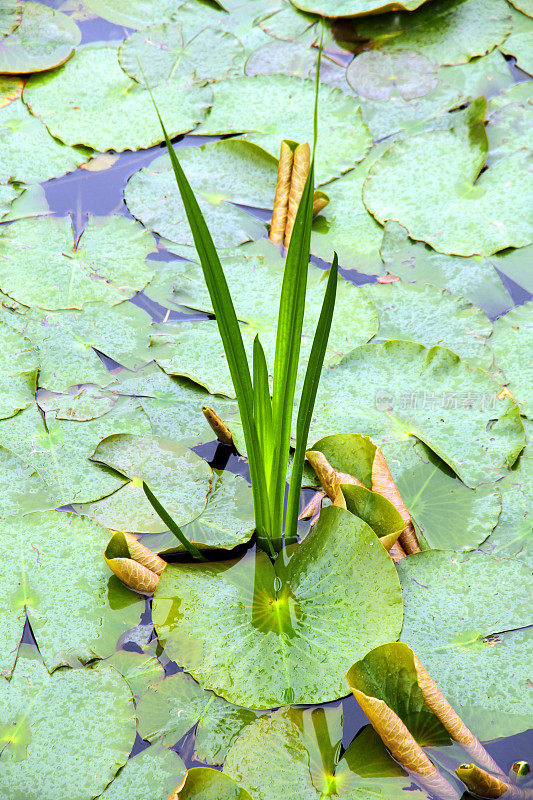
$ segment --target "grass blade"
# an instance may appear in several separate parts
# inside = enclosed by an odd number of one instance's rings
[[[157,499],[143,480],[142,485],[144,493],[152,507],[171,532],[176,536],[181,543],[187,550],[193,558],[203,561],[207,560],[193,543],[189,541],[180,528]]]
[[[286,516],[285,534],[290,537],[296,536],[301,486],[308,434],[328,341],[330,333],[336,298],[338,271],[338,256],[336,252],[329,273],[326,289],[306,371],[298,413],[297,421],[296,444],[290,482]]]
[[[253,374],[254,416],[265,467],[266,474],[270,473],[273,449],[272,410],[267,363],[263,348],[258,335],[254,337],[253,356]]]

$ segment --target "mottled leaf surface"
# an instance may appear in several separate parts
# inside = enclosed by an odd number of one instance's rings
[[[18,411],[27,407],[32,401],[36,386],[37,374],[39,363],[39,355],[38,351],[31,341],[2,320],[0,322],[0,418],[10,417]]]
[[[61,65],[70,58],[81,39],[81,32],[77,25],[69,16],[40,3],[25,1],[22,5],[22,14],[20,22],[12,32],[0,39],[0,72],[16,74],[40,72]]]
[[[164,800],[182,781],[186,772],[185,765],[177,753],[157,745],[148,748],[129,759],[118,773],[113,781],[99,797],[103,800],[145,800],[152,798],[159,800]]]
[[[533,22],[530,17],[513,10],[512,13],[512,26],[511,33],[500,46],[500,50],[505,54],[514,56],[519,67],[529,74],[533,74],[533,58],[531,54],[533,46]]]
[[[496,320],[490,342],[494,357],[497,378],[505,384],[526,415],[530,417],[533,413],[533,361],[532,357],[533,343],[533,324],[532,319],[533,301],[512,309],[503,316]]]

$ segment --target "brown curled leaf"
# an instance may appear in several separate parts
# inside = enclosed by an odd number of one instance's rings
[[[498,778],[490,774],[481,768],[474,764],[464,764],[456,769],[456,773],[466,786],[470,792],[484,798],[498,798],[505,794],[509,789],[509,785]]]
[[[308,143],[304,143],[297,146],[294,151],[294,155],[289,196],[288,204],[287,219],[285,229],[285,248],[289,246],[296,215],[306,182],[310,167],[310,148]]]
[[[329,203],[329,197],[326,193],[321,190],[315,190],[313,200],[313,218],[317,216]]]
[[[389,550],[389,554],[392,559],[395,563],[399,563],[402,559],[406,557],[406,553],[397,541]]]
[[[228,445],[233,446],[234,442],[232,434],[229,428],[215,411],[210,406],[203,406],[202,410],[207,421],[221,443]]]
[[[306,451],[306,458],[312,466],[324,490],[331,501],[336,505],[346,508],[346,503],[344,497],[340,488],[341,484],[349,484],[362,486],[361,482],[352,476],[335,470],[321,451]]]
[[[395,507],[401,515],[404,522],[404,529],[399,538],[399,542],[407,554],[421,552],[421,550],[410,515],[395,484],[388,466],[381,450],[377,446],[372,467],[372,490],[381,494],[389,500]]]
[[[313,518],[320,510],[322,503],[324,499],[327,495],[324,491],[317,491],[313,496],[309,502],[302,511],[299,516],[299,520],[303,520]]]
[[[104,558],[111,571],[127,586],[137,592],[153,593],[158,584],[159,578],[166,566],[166,562],[142,544],[131,534],[115,530],[104,554]]]
[[[294,144],[283,140],[281,144],[276,187],[269,237],[273,243],[278,244],[284,241],[287,218],[293,161]]]
[[[106,562],[113,573],[127,586],[137,592],[150,593],[154,592],[158,584],[159,576],[147,568],[131,559],[125,558],[116,558],[110,559],[104,556]]]

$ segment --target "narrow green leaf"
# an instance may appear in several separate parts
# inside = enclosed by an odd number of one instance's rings
[[[336,298],[338,271],[338,256],[335,252],[329,274],[326,289],[319,319],[315,333],[307,367],[298,411],[296,435],[296,444],[290,481],[285,530],[286,536],[291,537],[296,535],[298,517],[301,486],[309,429],[324,360],[332,322]]]
[[[153,508],[161,519],[167,526],[169,530],[173,533],[187,550],[193,558],[203,561],[207,560],[193,543],[189,541],[180,528],[164,508],[144,481],[142,481],[142,487],[145,495]]]
[[[254,337],[253,352],[253,368],[254,416],[264,462],[266,475],[270,474],[274,443],[273,439],[272,418],[272,407],[268,375],[268,369],[264,351],[258,334]]]

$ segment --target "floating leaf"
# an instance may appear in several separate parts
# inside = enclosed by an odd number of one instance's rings
[[[135,738],[135,719],[131,691],[122,677],[113,668],[58,670],[50,676],[33,648],[24,645],[11,681],[0,680],[0,689],[3,712],[0,790],[7,797],[28,797],[28,790],[43,800],[55,800],[72,795],[74,764],[76,798],[88,800],[100,794],[127,760]],[[63,757],[57,758],[59,747]]]
[[[488,145],[482,117],[486,103],[481,99],[471,106],[467,125],[460,124],[451,130],[432,131],[409,137],[392,146],[375,164],[365,182],[363,197],[366,206],[382,224],[389,219],[394,219],[404,225],[412,238],[425,241],[439,251],[461,255],[488,255],[510,246],[518,247],[529,244],[533,233],[527,221],[527,214],[520,211],[527,193],[526,165],[524,153],[514,153],[492,165],[480,176],[486,157]],[[513,208],[502,201],[502,185],[506,193],[513,192]]]
[[[184,780],[170,796],[167,800],[253,800],[248,792],[241,788],[228,776],[216,770],[204,767],[195,767],[188,770]]]
[[[364,435],[370,436],[376,443],[405,441],[411,434],[421,440],[446,462],[468,486],[474,487],[480,483],[497,479],[501,475],[498,471],[513,464],[524,445],[524,434],[518,408],[509,397],[498,398],[499,386],[485,373],[462,362],[457,355],[442,347],[427,349],[423,345],[392,340],[379,345],[370,344],[353,350],[337,366],[324,374],[319,390],[312,429],[313,438],[356,428]]]
[[[118,399],[117,395],[93,385],[89,384],[81,387],[72,386],[66,394],[53,393],[40,389],[36,397],[39,408],[46,413],[52,411],[56,419],[68,419],[78,421],[87,421],[102,416],[112,410]]]
[[[533,308],[533,303],[530,302],[511,310],[497,320],[494,325],[494,329],[490,342],[494,354],[495,366],[504,372],[504,377],[498,374],[498,378],[505,383],[515,399],[521,406],[524,413],[529,416],[533,416],[533,363],[531,359],[531,353],[533,345],[533,327],[531,319],[531,312]]]
[[[123,435],[106,437],[99,444],[91,458],[98,463],[111,467],[130,481],[120,491],[104,499],[102,503],[83,510],[110,528],[138,532],[160,532],[167,529],[146,498],[142,488],[142,481],[146,482],[157,498],[180,527],[193,520],[201,514],[205,507],[213,473],[206,461],[191,451],[183,443],[149,436]]]
[[[137,707],[137,716],[140,735],[147,741],[161,740],[166,747],[173,747],[191,728],[196,727],[195,751],[198,758],[210,764],[222,764],[229,748],[245,727],[255,720],[259,713],[229,703],[211,692],[203,689],[191,678],[184,673],[178,673],[154,684],[142,698]]]
[[[87,0],[86,4],[90,9],[103,18],[117,25],[133,28],[143,28],[151,24],[159,22],[168,22],[173,19],[180,6],[184,6],[185,0],[161,0],[155,7],[150,0]]]
[[[488,160],[492,161],[524,148],[533,146],[532,124],[533,118],[533,112],[530,100],[533,81],[525,81],[511,87],[492,98],[487,107],[488,118],[490,123],[488,128],[489,144]]]
[[[27,407],[32,401],[36,386],[37,374],[39,363],[39,355],[37,350],[29,339],[20,334],[4,321],[0,319],[0,339],[1,343],[0,354],[0,418],[10,417],[18,411]]]
[[[164,678],[164,669],[154,654],[158,643],[154,641],[141,653],[128,650],[118,650],[106,660],[103,664],[113,666],[125,679],[128,683],[135,698],[140,698],[156,683]]]
[[[248,76],[282,74],[307,78],[316,78],[316,49],[310,45],[306,38],[305,42],[283,41],[267,41],[254,51],[246,61],[245,72]],[[321,61],[320,74],[320,82],[347,92],[351,92],[346,80],[346,70],[323,53]]]
[[[378,46],[388,52],[403,49],[415,51],[425,56],[435,64],[450,65],[468,62],[472,57],[485,55],[504,40],[510,29],[509,9],[507,3],[501,0],[438,0],[429,6],[423,5],[415,11],[394,11],[376,16],[358,19],[354,26],[358,38],[371,40],[372,46]]]
[[[355,58],[348,67],[347,74],[348,81],[356,93],[371,100],[389,100],[393,92],[397,93],[405,100],[411,100],[425,95],[437,86],[436,67],[429,59],[420,54],[406,49],[392,52],[373,50],[365,51]]]
[[[486,369],[492,364],[492,353],[487,344],[487,338],[491,333],[492,327],[485,314],[460,297],[453,295],[446,291],[438,291],[429,286],[398,283],[381,284],[365,287],[364,291],[378,309],[379,329],[373,341],[377,342],[391,339],[421,342],[427,347],[438,345],[449,348],[470,364]]]
[[[328,17],[349,17],[368,14],[372,12],[385,11],[389,9],[389,4],[384,0],[290,0],[300,10],[322,15]],[[426,0],[402,0],[394,4],[400,9],[405,9],[411,11],[419,7]]]
[[[2,499],[2,509],[1,518],[21,516],[30,512],[40,510],[48,510],[56,507],[56,503],[48,488],[36,470],[9,451],[0,446],[0,483]]]
[[[243,134],[247,140],[255,142],[274,156],[278,157],[280,141],[286,139],[302,142],[313,140],[313,115],[315,90],[313,81],[289,76],[259,76],[235,78],[217,83],[214,88],[213,107],[208,118],[194,133],[206,135],[234,133]],[[318,108],[318,147],[316,157],[316,181],[320,184],[350,169],[363,158],[371,143],[371,139],[366,126],[362,123],[360,107],[355,98],[347,96],[339,90],[321,87]],[[322,139],[327,140],[327,145],[321,146]]]
[[[160,142],[163,137],[148,91],[126,75],[117,61],[118,46],[106,43],[84,45],[67,64],[57,70],[31,77],[25,87],[23,97],[32,112],[45,124],[52,135],[69,145],[83,144],[101,151],[147,148]],[[210,90],[179,79],[154,87],[154,97],[163,116],[170,136],[181,134],[193,129],[204,117],[210,101]],[[134,118],[138,124],[130,124]]]
[[[513,0],[512,4],[514,7],[528,16],[531,17],[533,16],[533,3],[529,0]]]
[[[0,73],[11,73],[16,74],[41,72],[62,64],[68,60],[81,40],[81,31],[70,17],[43,4],[26,1],[22,5],[22,16],[19,24],[11,33],[0,39]]]
[[[517,256],[526,262],[521,254],[527,255],[528,248],[508,251],[504,254],[487,258],[476,256],[465,258],[439,253],[422,242],[416,242],[410,239],[406,229],[397,223],[389,221],[385,226],[381,248],[381,256],[387,269],[410,283],[431,284],[464,297],[481,308],[491,317],[497,316],[511,307],[513,302],[501,279],[496,271],[495,266],[503,272],[509,271],[510,259],[515,260]]]
[[[126,399],[116,404],[112,411],[100,417],[86,421],[55,419],[52,413],[44,418],[35,404],[8,419],[0,422],[0,445],[14,453],[23,461],[37,471],[45,483],[57,506],[86,501],[105,496],[120,487],[126,481],[121,476],[89,460],[100,440],[115,433],[150,434],[150,428],[148,420],[136,401]]]
[[[41,364],[39,375],[39,385],[52,391],[61,392],[76,384],[85,383],[108,385],[115,379],[106,368],[99,352],[130,369],[136,369],[151,359],[148,347],[151,320],[145,311],[131,303],[122,302],[112,308],[106,303],[86,303],[83,310],[45,313],[27,322],[24,332],[39,348]]]
[[[0,237],[0,286],[4,292],[23,304],[51,310],[58,309],[81,308],[88,302],[101,300],[111,305],[119,303],[144,287],[154,273],[145,262],[145,257],[156,249],[153,237],[137,223],[121,215],[107,217],[90,217],[81,237],[75,242],[71,217],[47,217],[19,220],[3,228]],[[37,273],[40,277],[38,282],[30,278]],[[42,270],[43,259],[47,265],[46,271]]]
[[[392,562],[369,527],[362,521],[342,509],[331,507],[323,511],[316,525],[285,566],[283,553],[274,566],[261,551],[230,562],[169,566],[161,578],[154,599],[154,622],[168,655],[176,660],[204,686],[241,705],[258,708],[289,702],[323,702],[344,695],[343,671],[357,652],[364,652],[378,642],[396,637],[401,619],[401,603]],[[348,598],[338,589],[348,581],[353,587]],[[221,591],[227,600],[220,606]]]
[[[22,6],[19,0],[1,0],[0,5],[0,36],[4,36],[8,34],[19,24],[22,13]]]
[[[530,608],[531,578],[529,569],[519,561],[505,560],[479,553],[459,555],[445,552],[429,551],[408,556],[397,565],[402,585],[405,608],[402,638],[415,652],[443,693],[453,705],[459,705],[467,698],[470,703],[487,709],[524,715],[531,706],[527,696],[527,672],[525,668],[531,643],[531,636],[529,631],[499,632],[530,625],[532,621]]]
[[[374,731],[368,726],[354,739],[339,760],[342,737],[342,710],[338,705],[311,709],[283,708],[268,717],[261,718],[245,729],[230,750],[223,769],[249,790],[257,800],[315,800],[333,795],[344,800],[374,799],[379,800],[402,800],[407,788],[411,788],[415,800],[428,797],[412,786],[412,782],[400,765],[393,760]]]
[[[252,239],[260,238],[264,233],[264,224],[249,214],[237,204],[271,208],[274,199],[277,165],[276,159],[252,143],[232,139],[180,150],[180,162],[198,198],[202,212],[213,232],[215,244],[218,248],[231,247]],[[132,176],[126,186],[125,197],[129,210],[147,227],[174,242],[193,247],[194,243],[168,155],[164,154]]]
[[[505,54],[514,56],[519,67],[529,74],[533,74],[533,59],[531,56],[533,41],[533,22],[529,17],[517,11],[512,10],[512,29],[510,34],[500,46],[500,50]]]
[[[150,594],[154,592],[160,577],[167,563],[143,545],[131,534],[116,531],[105,549],[104,558],[110,570],[128,587],[137,592]]]
[[[182,781],[186,773],[185,765],[177,753],[158,746],[152,746],[131,757],[117,774],[114,780],[99,797],[99,800],[122,800],[126,797],[130,800],[147,800],[147,798],[155,798],[163,800],[174,787]]]
[[[141,84],[147,83],[151,88],[162,82],[184,76],[193,82],[203,83],[226,78],[234,74],[242,74],[244,62],[244,48],[237,38],[230,33],[212,28],[205,28],[191,39],[185,39],[179,22],[152,25],[132,34],[124,40],[119,50],[118,57],[120,65],[129,76]]]
[[[125,588],[109,571],[102,557],[110,533],[93,522],[64,512],[49,511],[3,520],[1,575],[3,590],[1,598],[2,610],[2,650],[0,654],[1,671],[6,675],[11,672],[27,615],[46,667],[51,671],[62,665],[74,665],[114,653],[118,636],[137,623],[144,607],[139,597]]]

